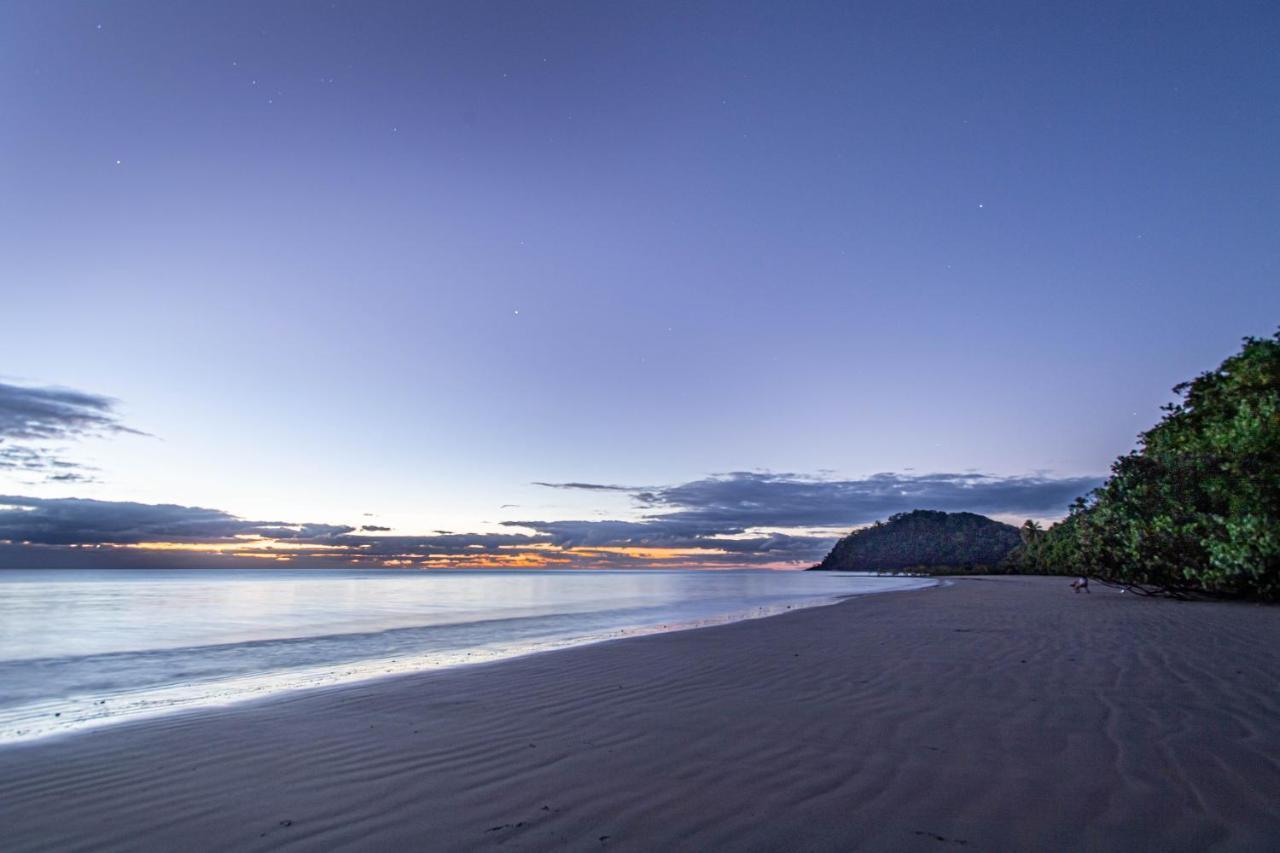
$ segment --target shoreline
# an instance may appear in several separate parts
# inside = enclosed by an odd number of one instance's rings
[[[781,615],[796,610],[835,605],[847,599],[930,588],[940,583],[929,578],[885,578],[904,585],[856,592],[834,593],[770,605],[760,605],[692,620],[640,625],[568,638],[555,638],[535,644],[497,648],[478,647],[448,652],[431,652],[387,658],[375,658],[285,670],[271,673],[110,693],[11,709],[0,708],[0,751],[15,745],[71,736],[98,728],[120,726],[172,715],[224,709],[247,703],[269,701],[293,694],[345,687],[399,677],[519,659],[523,657],[656,634],[694,630]]]
[[[1102,590],[1075,596],[1057,578],[974,577],[897,595],[868,595],[761,619],[610,641],[461,668],[423,672],[289,694],[219,709],[186,712],[0,748],[0,822],[8,849],[384,849],[400,847],[451,849],[851,849],[1268,849],[1280,842],[1280,693],[1280,608],[1244,604],[1159,601]]]

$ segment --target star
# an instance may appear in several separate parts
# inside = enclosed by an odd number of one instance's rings
[[[513,314],[518,316],[520,312],[517,308],[513,312]]]
[[[115,165],[119,166],[122,165],[122,161],[120,159],[116,159],[118,160],[115,160]]]
[[[981,202],[980,204],[979,202],[978,207],[980,209],[984,208],[984,206]]]

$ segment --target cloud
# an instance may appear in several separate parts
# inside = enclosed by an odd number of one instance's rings
[[[556,489],[569,490],[602,491],[629,492],[639,491],[638,487],[632,487],[608,484],[599,484],[580,482],[554,482],[534,481],[533,485]]]
[[[114,412],[117,401],[109,397],[57,387],[25,387],[0,382],[0,439],[49,441],[83,437],[87,435],[108,432],[142,433],[121,424]]]
[[[245,560],[287,559],[294,565],[321,566],[513,567],[624,568],[659,565],[672,567],[797,566],[818,561],[845,530],[901,511],[918,508],[1043,517],[1062,513],[1071,499],[1098,485],[1096,478],[1002,477],[977,473],[879,474],[857,480],[762,472],[732,472],[659,488],[609,487],[632,493],[640,515],[631,519],[503,521],[501,532],[435,532],[429,535],[391,535],[385,526],[250,520],[213,508],[115,501],[0,496],[0,566],[100,565],[243,565]],[[160,549],[168,563],[153,555]]]
[[[719,527],[679,521],[667,524],[657,520],[624,521],[618,520],[574,520],[548,521],[527,520],[502,522],[504,526],[529,528],[548,537],[551,543],[562,548],[639,546],[648,547],[684,547],[703,536],[724,532],[742,532],[738,531],[725,531]]]
[[[83,482],[92,479],[82,472],[90,469],[67,460],[50,444],[63,443],[93,436],[121,433],[146,434],[121,424],[115,412],[116,401],[109,397],[58,387],[27,387],[0,382],[0,471],[45,475],[45,480],[53,482]]]
[[[733,472],[662,488],[636,491],[636,502],[655,511],[646,517],[667,523],[686,522],[734,530],[756,527],[808,527],[853,526],[884,518],[898,512],[921,509],[1044,516],[1063,513],[1072,500],[1101,484],[1100,477],[1053,478],[1041,475],[999,476],[972,472],[921,474],[882,473],[859,479],[831,479],[784,473],[758,472]]]
[[[544,544],[551,542],[547,536],[513,533],[448,533],[428,536],[399,535],[395,536],[340,536],[311,543],[344,549],[354,556],[372,556],[390,558],[445,556],[491,554],[507,548]]]
[[[360,535],[354,526],[307,522],[262,521],[241,518],[222,510],[191,506],[70,498],[42,498],[0,494],[0,551],[0,565],[20,567],[33,564],[32,554],[42,555],[42,564],[50,564],[50,550],[62,553],[75,565],[85,564],[80,548],[109,549],[103,559],[113,564],[123,564],[119,548],[144,562],[152,561],[141,552],[163,546],[173,559],[190,565],[190,553],[205,551],[208,565],[227,565],[220,553],[259,558],[288,558],[307,565],[382,564],[388,561],[422,561],[434,558],[464,558],[479,562],[484,558],[520,556],[519,549],[550,544],[550,537],[534,533],[444,533],[427,536],[376,536],[389,528],[367,525],[360,529],[376,535]]]
[[[740,526],[653,517],[639,521],[608,521],[586,520],[504,522],[508,526],[528,528],[546,536],[557,547],[566,549],[619,548],[697,550],[720,551],[740,557],[768,557],[768,561],[801,561],[820,558],[831,546],[833,537],[772,532],[749,534]],[[717,555],[715,562],[724,561]]]
[[[91,476],[75,472],[66,472],[64,473],[47,475],[45,479],[49,482],[82,483],[94,482],[96,480]]]
[[[234,543],[239,536],[315,542],[350,532],[354,529],[346,526],[244,520],[221,510],[166,504],[152,504],[72,498],[54,499],[0,495],[0,540],[45,545],[134,545],[147,542],[202,544]]]
[[[928,509],[1042,517],[1062,514],[1073,498],[1098,486],[1099,478],[1056,478],[1040,475],[1004,477],[973,472],[922,474],[883,473],[856,479],[836,479],[787,473],[733,472],[660,488],[648,488],[566,483],[553,485],[558,488],[598,488],[631,492],[638,507],[646,510],[637,521],[602,520],[510,521],[505,525],[526,528],[550,537],[555,546],[568,549],[615,547],[636,548],[703,549],[726,552],[747,562],[808,561],[822,557],[835,537],[799,532],[817,528],[845,530],[904,511]]]
[[[13,471],[23,473],[49,473],[54,469],[80,467],[59,458],[54,454],[43,448],[6,443],[0,438],[0,471]],[[55,479],[50,473],[49,478]]]

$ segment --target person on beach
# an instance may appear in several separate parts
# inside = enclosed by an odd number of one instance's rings
[[[1089,584],[1087,576],[1080,576],[1070,585],[1077,594],[1081,591],[1091,594],[1089,588]]]

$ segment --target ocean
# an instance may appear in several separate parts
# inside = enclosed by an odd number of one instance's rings
[[[917,588],[930,581],[833,573],[754,571],[355,571],[266,569],[260,570],[84,570],[0,571],[0,742],[22,741],[153,715],[237,702],[273,694],[439,667],[464,665],[634,635],[710,625],[830,603],[849,595]]]

